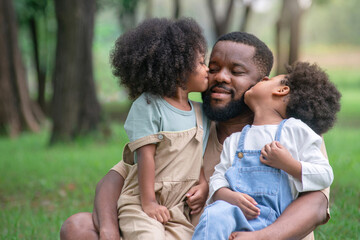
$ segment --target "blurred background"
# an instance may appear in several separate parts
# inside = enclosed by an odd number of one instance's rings
[[[231,31],[246,31],[254,34],[266,43],[276,56],[272,75],[283,72],[284,64],[300,60],[319,63],[342,93],[342,108],[335,127],[324,135],[330,162],[334,169],[335,179],[331,189],[331,220],[326,224],[316,229],[315,233],[316,239],[360,239],[360,181],[360,144],[358,138],[360,134],[360,14],[360,1],[350,0],[144,0],[0,0],[0,239],[58,239],[61,225],[66,218],[79,211],[92,211],[93,198],[96,184],[114,164],[121,160],[122,147],[128,141],[122,125],[131,103],[125,90],[121,88],[113,76],[109,61],[109,54],[117,38],[124,32],[134,27],[144,19],[152,17],[164,17],[168,18],[193,17],[202,27],[208,42],[208,56],[218,36]],[[193,94],[192,99],[201,101],[199,94]]]

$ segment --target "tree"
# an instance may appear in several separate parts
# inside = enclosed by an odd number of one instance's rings
[[[210,16],[212,17],[213,25],[214,25],[215,33],[217,37],[222,35],[226,33],[228,31],[228,27],[230,22],[230,18],[232,11],[234,3],[234,0],[230,0],[227,5],[225,12],[222,16],[217,16],[215,8],[215,4],[214,0],[207,0],[210,12]]]
[[[180,0],[174,0],[174,19],[178,19],[180,17],[181,7]]]
[[[20,28],[28,30],[30,36],[27,44],[32,48],[32,56],[37,76],[37,101],[43,112],[46,112],[46,102],[45,98],[46,80],[50,73],[53,62],[55,35],[48,29],[47,22],[53,20],[54,17],[52,0],[23,0],[16,3],[15,7],[17,12]]]
[[[52,113],[53,127],[50,142],[52,144],[61,141],[71,141],[74,137],[87,134],[97,129],[100,120],[101,108],[96,96],[95,85],[93,77],[92,54],[92,48],[95,12],[95,0],[55,0],[55,7],[58,30],[57,38],[55,68],[53,78],[53,86]]]
[[[30,98],[29,94],[25,69],[18,43],[18,30],[14,8],[11,0],[0,0],[0,83],[0,130],[1,134],[5,134],[12,137],[16,136],[22,131],[28,129],[32,131],[38,131],[40,128],[40,123],[43,118],[42,112],[36,104]]]
[[[119,9],[120,25],[122,28],[121,30],[124,32],[132,28],[136,25],[136,11],[139,1],[140,0],[120,0]]]
[[[244,10],[244,14],[242,16],[239,30],[242,31],[246,31],[248,21],[251,11],[252,7],[251,3],[253,2],[249,1],[245,3],[244,4],[245,9]]]
[[[210,12],[210,16],[211,16],[214,27],[216,37],[218,37],[228,32],[229,30],[231,15],[233,11],[235,2],[234,0],[230,0],[227,2],[227,6],[225,8],[225,12],[221,14],[220,15],[220,16],[217,15],[215,7],[216,5],[214,0],[207,0],[207,4],[209,8]],[[241,18],[240,24],[238,29],[241,31],[246,31],[247,24],[251,11],[252,7],[252,3],[255,1],[249,0],[246,1],[242,0],[241,1],[244,8],[244,12]]]
[[[276,37],[277,65],[276,73],[280,74],[285,72],[285,64],[291,64],[298,60],[299,56],[300,38],[300,28],[301,18],[303,14],[304,10],[300,5],[299,0],[283,0],[283,3],[281,11],[280,16],[276,24]]]

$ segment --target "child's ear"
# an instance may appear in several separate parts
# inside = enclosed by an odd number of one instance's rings
[[[285,95],[289,94],[290,90],[290,87],[285,85],[282,85],[276,88],[275,89],[273,92],[274,95],[281,96],[287,96]]]

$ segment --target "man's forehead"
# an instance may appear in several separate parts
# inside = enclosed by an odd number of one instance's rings
[[[212,60],[216,61],[217,58],[221,58],[225,60],[233,61],[237,62],[241,62],[245,60],[247,61],[253,58],[253,57],[255,53],[255,47],[241,43],[230,41],[220,41],[215,44],[215,45],[210,56],[210,64]]]

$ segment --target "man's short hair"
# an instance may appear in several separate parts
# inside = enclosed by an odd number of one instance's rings
[[[273,65],[273,55],[271,51],[264,42],[263,42],[255,36],[249,33],[243,32],[232,32],[223,35],[219,38],[215,44],[220,41],[230,41],[247,45],[252,46],[255,48],[255,53],[253,57],[253,60],[258,69],[262,76],[269,76],[270,73]]]

